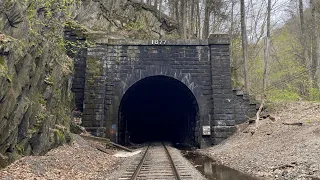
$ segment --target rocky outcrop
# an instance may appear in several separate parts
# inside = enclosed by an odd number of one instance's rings
[[[119,0],[115,1],[111,0],[86,0],[80,5],[73,7],[71,15],[73,20],[92,30],[106,32],[112,38],[114,37],[118,39],[124,37],[132,39],[146,39],[163,37],[161,38],[178,38],[178,23],[174,20],[159,11],[153,6],[148,5],[139,1],[123,0]]]
[[[69,129],[71,101],[72,95],[70,89],[72,69],[72,60],[65,53],[63,46],[60,45],[60,38],[63,37],[62,28],[53,29],[46,26],[47,18],[40,12],[41,8],[37,8],[37,4],[29,4],[24,2],[4,0],[0,2],[0,94],[0,167],[4,167],[18,158],[24,155],[40,155],[61,144],[70,141]]]
[[[168,38],[177,37],[174,20],[166,19],[167,17],[160,15],[155,16],[152,7],[137,4],[127,0],[116,1],[112,0],[58,0],[54,1],[40,0],[28,0],[24,1],[14,0],[0,0],[0,167],[4,167],[23,155],[37,155],[45,153],[50,149],[70,140],[69,131],[71,111],[74,107],[73,96],[70,90],[72,76],[73,58],[74,50],[81,49],[80,45],[88,46],[87,42],[68,44],[64,39],[65,26],[75,33],[80,33],[80,37],[95,32],[99,36],[103,34],[111,39],[134,38],[139,39],[164,37]],[[79,46],[70,50],[66,52],[65,47],[69,48]]]

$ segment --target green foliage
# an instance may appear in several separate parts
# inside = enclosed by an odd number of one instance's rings
[[[39,103],[44,106],[46,105],[46,102],[43,95],[40,95],[39,98]]]
[[[87,48],[85,47],[93,46],[94,44],[93,42],[86,40],[85,42],[77,41],[75,42],[67,40],[63,40],[65,41],[59,43],[59,47],[60,46],[66,50],[66,49],[70,52],[71,52],[73,56],[79,52],[82,48]]]
[[[18,154],[21,155],[23,154],[25,150],[24,147],[25,146],[19,145],[18,144],[16,145],[15,146],[16,149]]]
[[[0,56],[0,77],[3,76],[5,76],[7,74],[8,70],[8,69],[5,58],[4,56]]]
[[[92,74],[94,75],[92,76],[97,76],[101,74],[102,73],[101,70],[102,72],[101,66],[99,62],[99,59],[92,58],[88,58],[87,61],[87,71]]]
[[[56,131],[59,138],[61,140],[65,141],[65,137],[64,133],[60,130],[58,130]]]
[[[144,30],[145,28],[143,23],[140,22],[142,21],[137,21],[135,22],[130,22],[124,26],[126,30],[131,31],[137,31]]]
[[[313,101],[320,101],[320,92],[318,88],[309,88],[309,93],[308,100]]]
[[[275,102],[282,102],[291,101],[289,102],[294,101],[298,101],[300,97],[299,96],[297,93],[291,91],[285,90],[278,90],[274,89],[276,90],[271,90],[267,92],[267,97],[268,101]]]
[[[48,85],[53,85],[54,83],[53,79],[51,75],[48,76],[44,79],[45,83],[50,84]]]
[[[0,56],[0,66],[5,66],[6,65],[6,61],[4,56]]]
[[[46,118],[46,114],[45,111],[41,110],[35,117],[36,118],[36,122],[35,127],[40,127],[43,123],[44,119]]]
[[[292,27],[288,25],[284,25],[284,26],[273,31],[272,36],[269,63],[267,74],[267,96],[268,100],[276,102],[279,101],[295,101],[299,100],[299,97],[306,97],[310,94],[310,99],[319,99],[319,95],[317,91],[308,89],[309,84],[307,70],[306,66],[302,59],[302,47],[300,43],[300,39],[292,32]],[[263,91],[263,77],[264,69],[265,47],[265,41],[261,40],[258,44],[249,44],[248,48],[249,64],[249,76],[251,93],[260,96]],[[243,73],[243,66],[241,61],[237,60],[237,58],[241,58],[241,40],[237,37],[233,39],[231,46],[231,56],[232,58],[231,63],[233,79],[233,85],[239,86],[242,82],[239,79]],[[240,62],[240,66],[236,63]]]
[[[55,95],[59,97],[61,97],[62,93],[62,90],[60,89],[58,89],[55,91]]]
[[[72,31],[78,35],[82,36],[90,32],[91,32],[91,30],[85,26],[84,26],[81,24],[75,21],[71,20],[67,20],[65,23],[65,27],[70,28],[68,29],[74,30]]]
[[[32,25],[42,25],[51,28],[53,28],[58,25],[61,25],[61,18],[62,18],[66,19],[70,17],[70,13],[69,12],[71,6],[72,8],[72,5],[76,5],[81,3],[83,1],[79,0],[24,0],[25,3],[28,3],[27,15],[29,20]],[[44,18],[40,20],[40,18],[35,18],[40,15],[39,14],[43,16]]]
[[[72,7],[80,4],[83,0],[24,0],[24,3],[28,5],[27,8],[27,18],[29,26],[28,33],[28,43],[29,47],[35,47],[39,55],[43,54],[42,53],[43,47],[38,45],[43,43],[44,38],[51,48],[50,54],[52,59],[59,61],[59,64],[65,64],[67,60],[61,57],[61,52],[66,50],[66,43],[63,36],[63,30],[67,22],[70,18],[70,11]]]
[[[243,82],[241,80],[241,75],[244,74],[243,69],[242,52],[241,37],[239,34],[238,36],[234,36],[231,41],[230,48],[230,55],[231,67],[232,79],[232,83],[233,87],[239,87],[243,86]]]
[[[31,137],[36,133],[37,133],[39,129],[35,126],[31,127],[33,128],[30,128],[27,130],[27,134]]]
[[[64,132],[64,131],[58,129],[54,129],[54,131],[55,141],[59,144],[65,143],[66,141],[66,136]]]

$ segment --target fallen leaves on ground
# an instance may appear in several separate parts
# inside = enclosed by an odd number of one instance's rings
[[[44,156],[32,156],[24,157],[12,164],[6,168],[0,171],[0,175],[1,179],[31,179],[35,180],[54,179],[70,179],[68,180],[77,179],[106,179],[107,175],[113,170],[117,167],[118,162],[117,158],[110,155],[102,152],[92,147],[89,142],[88,142],[77,135],[73,135],[75,139],[71,145],[64,145],[50,151]]]

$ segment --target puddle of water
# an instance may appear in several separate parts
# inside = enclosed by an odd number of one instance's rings
[[[219,165],[218,165],[210,158],[206,156],[202,155],[199,154],[192,151],[182,151],[183,154],[206,178],[210,180],[257,180],[257,179],[242,173],[238,171],[225,166]]]

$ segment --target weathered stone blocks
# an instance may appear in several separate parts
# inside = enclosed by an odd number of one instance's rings
[[[122,99],[127,90],[135,83],[144,78],[159,75],[172,77],[184,83],[192,93],[197,101],[199,111],[197,121],[189,128],[193,130],[196,143],[202,147],[219,143],[235,132],[235,113],[238,113],[237,119],[244,115],[239,111],[235,111],[235,99],[233,95],[231,84],[231,75],[229,51],[229,47],[230,41],[228,36],[223,34],[211,35],[208,40],[167,40],[165,44],[159,45],[153,45],[153,41],[119,40],[103,40],[104,43],[100,43],[90,48],[86,49],[87,54],[83,55],[84,49],[82,52],[81,57],[75,64],[76,69],[75,77],[79,78],[74,83],[74,92],[76,92],[77,102],[83,101],[83,123],[96,135],[104,135],[114,141],[119,141],[126,136],[126,132],[123,126],[126,123],[119,121],[119,108]],[[202,125],[211,125],[211,136],[202,136]]]

